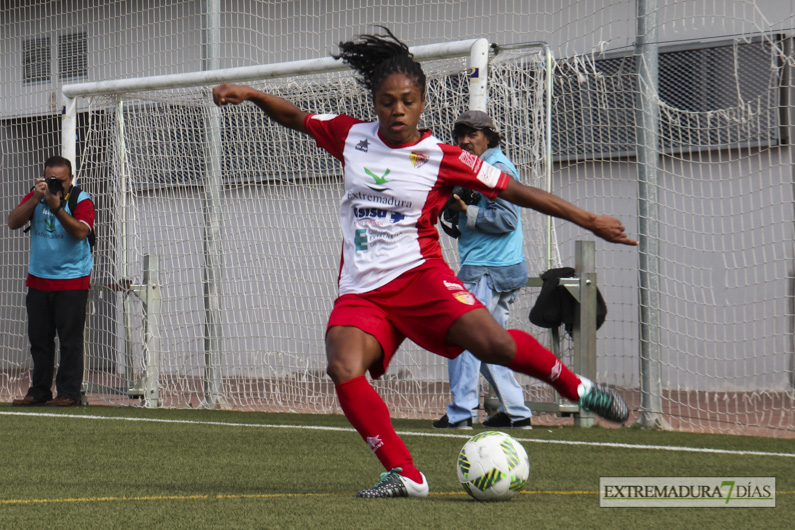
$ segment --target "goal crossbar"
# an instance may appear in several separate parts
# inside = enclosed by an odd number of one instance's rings
[[[185,73],[71,84],[62,86],[63,109],[62,156],[76,164],[76,143],[77,113],[76,98],[80,97],[182,88],[231,82],[246,82],[320,73],[326,73],[345,70],[350,67],[331,56],[314,59]],[[416,60],[432,60],[466,56],[470,57],[471,78],[476,75],[477,83],[470,83],[470,108],[485,111],[487,99],[486,74],[488,62],[489,42],[486,38],[478,38],[425,45],[409,48]]]

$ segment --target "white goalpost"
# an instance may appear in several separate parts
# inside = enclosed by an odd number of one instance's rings
[[[339,163],[314,146],[312,140],[274,124],[253,104],[220,109],[212,103],[211,87],[222,82],[246,83],[286,98],[312,113],[344,113],[371,120],[369,99],[342,63],[330,57],[296,62],[64,86],[63,154],[76,161],[77,116],[86,113],[88,126],[76,178],[95,199],[102,242],[96,252],[88,326],[86,386],[91,399],[117,403],[143,402],[146,406],[195,406],[325,413],[336,411],[332,385],[325,373],[324,329],[335,295],[340,246],[337,209],[343,191]],[[507,47],[495,53],[484,38],[412,47],[428,76],[428,102],[422,125],[447,142],[454,118],[468,108],[490,111],[506,133],[505,147],[527,184],[550,188],[551,51],[543,42]],[[449,399],[446,361],[406,342],[384,379],[374,383],[397,417],[428,417],[440,414]],[[526,255],[534,275],[558,262],[551,225],[544,216],[525,212]],[[528,296],[516,306],[513,327],[531,328],[526,318],[533,297]],[[550,400],[551,391],[526,379],[530,399]],[[457,255],[452,240],[441,235],[448,261],[457,269]]]

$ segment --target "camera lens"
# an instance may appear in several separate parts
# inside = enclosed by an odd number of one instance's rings
[[[58,192],[63,190],[63,186],[62,182],[58,179],[54,177],[46,178],[47,185],[49,190],[51,194],[57,194]]]

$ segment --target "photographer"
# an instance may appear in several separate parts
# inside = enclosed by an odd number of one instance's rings
[[[490,312],[501,326],[505,327],[509,314],[509,305],[515,300],[518,289],[526,284],[528,272],[522,249],[523,243],[521,220],[518,207],[500,198],[491,200],[471,190],[456,188],[442,218],[451,223],[450,229],[443,225],[446,232],[457,238],[461,265],[458,277],[464,285]],[[447,413],[432,425],[437,428],[471,428],[474,415],[479,403],[478,385],[481,372],[494,390],[501,404],[499,411],[483,422],[483,426],[491,428],[531,428],[531,410],[525,405],[523,391],[510,369],[504,366],[483,363],[466,350],[457,357],[448,361],[448,374],[453,401],[447,406]],[[491,117],[483,111],[466,111],[454,123],[453,137],[457,145],[518,180],[516,168],[500,149],[500,135]]]
[[[81,390],[83,375],[83,339],[88,293],[93,262],[88,236],[92,232],[95,216],[94,204],[88,194],[74,186],[71,161],[59,156],[54,156],[45,161],[44,176],[36,179],[34,187],[9,214],[8,225],[12,230],[21,228],[30,221],[30,250],[26,302],[28,318],[28,330],[33,366],[30,386],[25,397],[12,401],[13,406],[75,406],[81,404]],[[53,400],[52,388],[55,359],[55,336],[57,332],[60,345],[60,361],[55,383],[57,396]],[[77,195],[77,201],[68,201],[73,193]],[[70,204],[76,204],[73,212]]]

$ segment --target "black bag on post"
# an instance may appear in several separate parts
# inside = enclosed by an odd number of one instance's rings
[[[564,267],[548,270],[541,275],[543,283],[539,296],[529,314],[530,323],[543,328],[555,328],[563,324],[568,334],[572,334],[575,318],[579,305],[574,297],[566,288],[558,283],[561,278],[573,277],[576,269],[569,267]],[[606,303],[597,287],[597,329],[604,323],[607,313]]]

